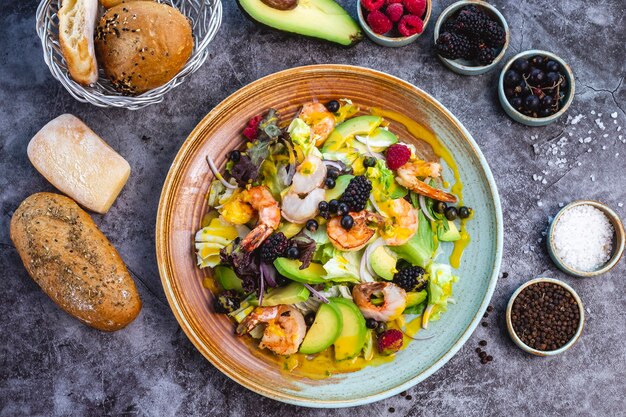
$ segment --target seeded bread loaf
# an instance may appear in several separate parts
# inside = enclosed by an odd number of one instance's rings
[[[118,5],[122,3],[127,3],[133,1],[138,1],[136,0],[99,0],[102,5],[107,9]]]
[[[95,44],[98,61],[116,89],[125,94],[132,95],[143,93],[167,83],[178,73],[188,60],[193,50],[193,40],[191,27],[187,18],[174,8],[168,5],[146,1],[135,1],[120,4],[107,10],[100,20],[96,29]]]
[[[100,330],[111,331],[121,329],[133,321],[140,311],[142,304],[134,283],[118,253],[87,213],[69,198],[54,193],[36,193],[25,199],[13,214],[10,226],[10,236],[29,274],[52,300],[68,313],[88,325]]]

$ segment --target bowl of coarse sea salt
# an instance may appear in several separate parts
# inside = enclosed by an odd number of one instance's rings
[[[548,235],[548,250],[553,261],[561,270],[568,274],[579,277],[589,277],[599,275],[609,271],[618,263],[624,251],[625,243],[624,227],[618,215],[606,205],[592,200],[579,200],[571,203],[561,209],[555,217],[550,227]]]

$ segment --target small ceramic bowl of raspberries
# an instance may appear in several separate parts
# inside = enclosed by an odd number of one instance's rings
[[[436,22],[434,33],[435,45],[435,51],[445,66],[457,73],[465,75],[476,75],[485,73],[490,70],[502,59],[509,44],[509,30],[506,21],[500,12],[493,6],[488,3],[477,0],[468,0],[454,3],[443,11]]]
[[[518,54],[509,60],[503,68],[500,74],[498,86],[498,94],[500,102],[506,113],[514,120],[530,126],[543,126],[553,122],[566,112],[573,100],[574,96],[575,82],[572,70],[562,59],[550,52],[539,50],[529,50]]]
[[[431,0],[359,0],[357,4],[358,16],[361,25],[367,36],[376,43],[382,46],[399,47],[407,45],[413,42],[423,33],[431,14]]]

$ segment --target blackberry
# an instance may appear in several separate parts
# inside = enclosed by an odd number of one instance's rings
[[[364,209],[372,189],[372,185],[369,179],[362,175],[355,177],[351,180],[343,194],[340,198],[339,201],[346,204],[350,211],[360,211]]]
[[[469,40],[465,36],[456,34],[455,33],[445,32],[438,37],[435,47],[437,53],[441,56],[448,59],[456,59],[468,56],[471,52],[472,46]]]
[[[487,25],[484,33],[483,38],[489,47],[490,46],[496,48],[502,47],[505,43],[506,39],[506,33],[504,29],[498,23],[494,21],[490,21]]]
[[[282,232],[272,234],[272,235],[265,240],[260,249],[260,257],[263,262],[268,264],[273,263],[276,258],[280,256],[284,253],[288,246],[288,241]]]
[[[465,9],[460,12],[456,18],[454,26],[454,31],[457,33],[464,34],[470,37],[481,37],[485,32],[490,21],[488,17],[484,13],[471,9]]]
[[[426,287],[427,283],[426,279],[423,278],[425,273],[424,269],[418,266],[410,266],[399,271],[394,275],[393,282],[394,283],[402,288],[407,291],[421,291]]]
[[[478,52],[477,58],[478,62],[482,65],[488,65],[492,63],[495,58],[496,54],[495,54],[493,49],[485,45],[482,45]]]
[[[214,307],[216,312],[226,314],[230,313],[240,308],[240,300],[238,295],[235,291],[230,290],[220,293],[214,300]]]

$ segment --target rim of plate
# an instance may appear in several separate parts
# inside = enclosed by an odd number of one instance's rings
[[[383,72],[364,67],[336,64],[321,64],[292,68],[267,75],[241,88],[227,97],[216,106],[198,123],[181,146],[169,169],[160,197],[156,223],[155,238],[157,262],[163,288],[171,309],[180,326],[197,350],[221,372],[237,383],[256,393],[275,400],[295,405],[319,408],[335,408],[363,405],[388,398],[416,385],[430,376],[451,359],[467,341],[478,325],[490,301],[496,286],[500,268],[503,248],[503,224],[501,204],[495,180],[486,159],[470,133],[450,111],[432,96],[409,82]],[[487,289],[477,313],[453,346],[428,368],[407,381],[397,386],[375,394],[347,400],[311,400],[275,390],[271,387],[264,386],[251,381],[244,375],[237,374],[223,364],[215,354],[203,348],[204,344],[195,332],[183,312],[174,292],[172,278],[169,274],[170,259],[164,237],[172,208],[167,198],[176,182],[177,167],[192,146],[200,139],[201,127],[208,121],[235,104],[246,91],[267,83],[275,78],[303,72],[310,72],[318,75],[344,73],[358,74],[383,79],[415,94],[430,102],[440,110],[444,116],[462,132],[468,144],[479,160],[481,169],[484,173],[493,201],[496,219],[496,252],[492,272]]]

